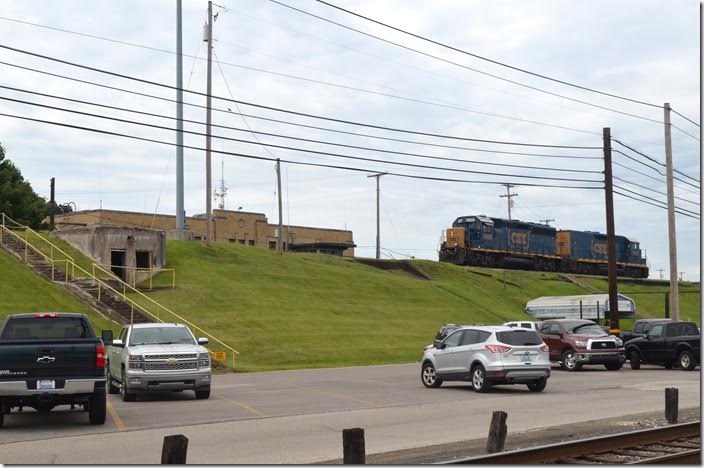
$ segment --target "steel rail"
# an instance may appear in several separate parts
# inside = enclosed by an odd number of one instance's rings
[[[487,455],[440,462],[440,464],[533,464],[554,462],[562,458],[573,458],[588,454],[594,456],[614,450],[631,448],[647,444],[660,443],[686,437],[700,436],[701,432],[701,421],[682,423],[651,429],[646,429],[611,435],[584,439]],[[695,455],[689,454],[688,458],[695,457],[700,461],[700,452],[697,448]]]

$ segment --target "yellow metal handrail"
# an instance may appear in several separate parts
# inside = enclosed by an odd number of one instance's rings
[[[93,273],[89,272],[75,263],[72,257],[35,231],[27,226],[18,223],[2,213],[2,224],[0,224],[0,233],[7,231],[25,244],[25,262],[27,262],[27,254],[30,247],[51,263],[52,267],[52,282],[54,275],[54,260],[42,252],[28,241],[26,234],[28,230],[69,258],[56,260],[56,262],[66,261],[65,281],[68,282],[69,273],[68,266],[70,265],[72,270],[71,277],[76,278],[75,270],[82,272],[98,286],[98,301],[100,301],[101,287],[113,292],[123,301],[129,303],[131,310],[130,323],[133,323],[135,306],[143,312],[160,322],[164,322],[159,316],[159,310],[162,309],[199,332],[210,337],[219,344],[232,352],[233,362],[235,368],[236,356],[240,353],[233,348],[200,327],[192,323],[144,294],[98,264],[93,263]],[[122,293],[99,278],[94,273],[96,268],[119,281],[123,287]],[[129,287],[130,292],[135,293],[156,306],[156,313],[152,313],[144,307],[127,296],[126,292]],[[15,233],[4,224],[7,219],[25,231],[25,239]],[[212,351],[208,350],[210,354],[216,354]],[[3,239],[0,235],[0,243]]]
[[[25,263],[28,263],[28,256],[29,248],[41,256],[48,262],[51,264],[51,278],[53,283],[55,280],[55,268],[54,263],[62,262],[66,262],[66,272],[64,275],[64,283],[68,282],[68,272],[69,259],[61,259],[53,260],[26,240],[5,226],[0,225],[0,243],[3,243],[3,232],[6,231],[24,244],[25,248]]]
[[[150,273],[149,282],[149,290],[153,289],[153,274],[170,271],[172,272],[172,284],[171,288],[175,290],[175,274],[176,270],[172,268],[133,267],[129,266],[93,263],[93,275],[96,265],[102,267],[103,269],[108,268],[117,268],[129,270],[134,270],[136,274],[141,271]],[[124,280],[110,270],[109,272],[114,278],[124,282]],[[133,276],[132,287],[136,287],[136,276]]]

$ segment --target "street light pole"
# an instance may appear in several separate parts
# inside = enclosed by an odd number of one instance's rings
[[[368,178],[372,177],[376,178],[376,253],[375,257],[378,261],[380,258],[380,177],[387,174],[385,173],[379,173],[377,174],[369,175]]]

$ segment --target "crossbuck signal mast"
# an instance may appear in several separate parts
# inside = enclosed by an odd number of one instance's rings
[[[506,187],[507,193],[506,195],[500,195],[500,198],[507,198],[508,208],[508,219],[510,220],[512,219],[511,214],[511,210],[513,206],[513,202],[512,198],[518,196],[518,194],[516,193],[511,193],[511,188],[514,186],[510,184],[502,184]]]

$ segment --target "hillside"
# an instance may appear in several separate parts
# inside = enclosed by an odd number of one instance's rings
[[[430,281],[418,279],[404,272],[384,271],[339,257],[275,252],[232,244],[218,244],[210,248],[201,243],[167,241],[167,267],[176,268],[177,287],[148,293],[151,297],[219,337],[239,351],[237,369],[243,371],[410,362],[418,359],[424,346],[431,342],[438,327],[449,322],[494,324],[528,317],[522,310],[528,300],[545,295],[585,294],[589,292],[556,274],[467,268],[430,261],[413,261],[414,266],[430,277]],[[621,288],[655,293],[635,296],[640,316],[663,316],[663,294],[667,285],[642,281],[637,284],[624,283]],[[682,317],[699,320],[699,294],[682,294]],[[606,291],[606,280],[586,279],[593,288]],[[682,286],[682,291],[699,291],[698,285]],[[631,325],[626,320],[621,326],[625,329]]]

